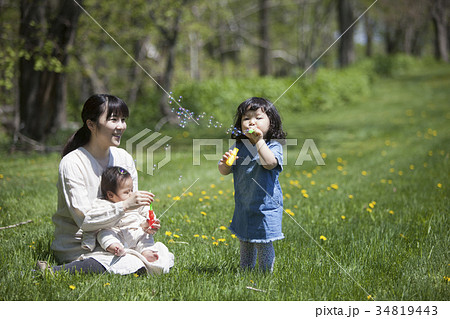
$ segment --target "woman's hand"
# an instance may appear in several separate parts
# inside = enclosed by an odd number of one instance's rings
[[[161,227],[160,220],[156,219],[151,228],[146,221],[145,225],[142,225],[143,230],[148,234],[152,235],[156,234],[156,233],[160,228]]]
[[[151,193],[146,191],[137,191],[133,193],[132,193],[129,198],[124,201],[123,202],[123,206],[125,211],[135,209],[142,206],[146,206],[150,205],[153,200],[154,194]]]

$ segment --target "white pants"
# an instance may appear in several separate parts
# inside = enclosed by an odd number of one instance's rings
[[[153,251],[157,251],[157,249],[151,249],[151,248],[154,244],[154,240],[152,235],[145,233],[142,228],[122,228],[112,227],[114,228],[100,230],[97,235],[97,240],[103,249],[106,250],[111,244],[115,243],[119,243],[123,245],[127,249],[133,249],[140,253],[141,253],[145,250],[149,249]]]

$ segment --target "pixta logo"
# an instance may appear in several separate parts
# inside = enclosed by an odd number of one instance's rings
[[[135,153],[136,163],[136,169],[151,175],[153,175],[155,168],[159,169],[171,161],[171,147],[167,142],[173,138],[171,137],[162,135],[161,133],[153,132],[149,129],[146,128],[127,140],[126,145],[126,150],[131,154]],[[162,159],[160,159],[161,155],[156,153],[160,148],[164,147],[164,154]]]

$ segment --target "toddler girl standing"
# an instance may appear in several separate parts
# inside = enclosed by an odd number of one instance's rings
[[[236,161],[231,167],[226,162],[232,156],[231,152],[226,152],[220,161],[218,167],[221,174],[226,175],[233,172],[235,195],[235,208],[233,218],[229,229],[240,239],[240,264],[242,268],[255,268],[257,256],[260,270],[272,272],[275,256],[273,241],[284,238],[281,227],[283,208],[283,196],[278,177],[282,169],[282,163],[283,155],[281,142],[285,139],[286,135],[282,128],[281,119],[274,105],[269,101],[263,98],[254,97],[248,99],[239,105],[235,117],[235,127],[242,133],[232,137],[236,139],[234,147],[239,149]]]

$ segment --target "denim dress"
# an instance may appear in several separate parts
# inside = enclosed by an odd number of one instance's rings
[[[282,170],[283,160],[283,152],[282,145],[277,141],[271,141],[267,142],[268,147],[273,153],[278,161],[278,165],[270,171],[261,165],[259,154],[255,146],[251,144],[249,140],[243,140],[236,143],[235,147],[239,148],[238,158],[232,167],[232,171],[234,179],[235,199],[235,209],[231,224],[228,228],[241,240],[256,243],[266,243],[285,238],[282,232],[283,197],[281,187],[278,179],[279,175]]]

